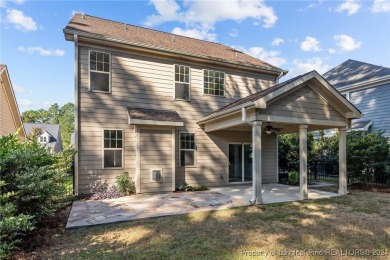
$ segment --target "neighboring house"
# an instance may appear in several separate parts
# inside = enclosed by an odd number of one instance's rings
[[[277,133],[299,132],[301,145],[301,181],[300,198],[307,198],[307,164],[305,139],[308,131],[340,127],[340,194],[346,194],[345,130],[351,119],[360,118],[361,113],[331,86],[315,71],[294,78],[278,85],[278,80],[286,71],[224,45],[134,26],[76,13],[64,30],[65,38],[75,43],[75,102],[76,106],[75,135],[75,147],[78,151],[75,164],[75,193],[89,193],[92,185],[98,181],[106,181],[112,185],[119,174],[127,171],[135,181],[137,193],[172,191],[183,181],[191,185],[217,186],[252,182],[254,189],[253,202],[262,203],[261,187],[262,183],[278,182],[277,143]]]
[[[0,92],[0,137],[6,135],[11,134],[15,134],[19,128],[20,129],[19,134],[20,139],[23,140],[25,139],[25,130],[24,130],[17,103],[11,82],[7,67],[6,65],[0,64],[1,89]]]
[[[54,124],[32,123],[24,123],[24,125],[27,135],[31,134],[35,128],[40,129],[41,129],[41,133],[37,138],[38,142],[43,146],[45,146],[50,148],[51,153],[57,153],[61,151],[62,151],[62,143],[59,125],[58,124]]]
[[[353,121],[351,130],[368,131],[366,130],[377,131],[386,131],[383,136],[390,138],[390,68],[370,64],[350,59],[327,72],[322,76],[331,84],[345,97],[361,111],[364,115],[361,119]]]

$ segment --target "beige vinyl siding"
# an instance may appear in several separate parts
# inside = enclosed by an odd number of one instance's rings
[[[266,110],[261,112],[263,114],[281,116],[301,118],[309,119],[328,120],[341,121],[345,121],[345,118],[316,92],[308,86],[304,86],[296,91],[289,94],[269,105],[268,105]]]
[[[17,130],[10,106],[9,102],[7,98],[3,84],[1,84],[0,97],[0,136],[11,134],[14,134]]]
[[[165,191],[172,191],[172,186],[172,130],[144,129],[140,129],[140,136],[140,183],[141,193]],[[150,169],[162,169],[163,175],[163,182],[154,182],[150,180]]]
[[[88,192],[87,184],[105,178],[112,184],[116,175],[126,171],[133,177],[135,173],[135,138],[134,128],[128,125],[127,107],[172,110],[177,111],[183,120],[185,126],[176,128],[176,184],[183,178],[190,184],[203,184],[209,186],[228,184],[227,174],[226,141],[220,141],[215,135],[206,134],[195,122],[215,110],[237,99],[273,85],[276,79],[260,74],[248,73],[197,63],[187,62],[183,60],[163,58],[158,56],[154,57],[146,55],[142,56],[138,53],[129,51],[125,52],[107,51],[102,47],[102,51],[111,53],[112,71],[111,78],[112,94],[89,92],[88,49],[100,50],[84,46],[79,49],[79,178],[81,192]],[[101,144],[101,132],[102,128],[125,129],[124,170],[101,170],[101,164],[102,149]],[[196,167],[179,168],[178,131],[195,132],[197,141]],[[191,67],[191,101],[173,101],[174,85],[173,64],[187,65]],[[226,90],[226,97],[203,95],[203,69],[210,69],[225,72]],[[149,149],[148,155],[158,156],[153,149]],[[221,142],[222,142],[225,150],[221,150]],[[247,132],[249,139],[251,134]]]

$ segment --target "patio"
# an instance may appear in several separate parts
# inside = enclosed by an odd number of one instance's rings
[[[146,218],[185,214],[203,211],[207,211],[231,208],[250,205],[249,201],[252,197],[253,193],[252,186],[246,185],[234,185],[222,187],[212,188],[210,190],[198,192],[182,192],[155,194],[143,194],[99,201],[76,201],[73,203],[66,227],[68,229],[128,221]],[[265,204],[282,202],[295,201],[299,200],[299,187],[279,184],[265,184],[262,189],[263,199]],[[308,194],[310,199],[316,199],[334,197],[339,194],[317,190],[309,187]]]

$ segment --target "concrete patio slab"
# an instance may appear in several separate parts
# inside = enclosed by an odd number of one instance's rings
[[[68,229],[134,220],[139,219],[192,213],[202,211],[207,211],[231,208],[250,205],[249,201],[252,196],[252,187],[248,185],[235,185],[223,187],[213,188],[207,191],[195,192],[185,192],[154,194],[143,194],[118,198],[95,201],[76,201],[73,203],[66,227]],[[299,187],[290,186],[278,184],[268,184],[263,186],[263,199],[265,204],[272,203],[298,200]],[[316,190],[309,189],[309,199],[328,198],[339,194]]]

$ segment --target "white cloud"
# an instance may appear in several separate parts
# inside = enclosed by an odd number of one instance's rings
[[[182,7],[174,0],[151,0],[151,4],[153,4],[158,14],[148,16],[145,23],[148,26],[153,26],[164,22],[173,21],[182,22],[187,25],[196,24],[201,24],[205,27],[213,27],[218,22],[226,20],[232,20],[238,22],[240,22],[248,18],[251,18],[263,22],[263,26],[267,28],[272,27],[276,22],[278,18],[275,13],[272,7],[266,6],[263,0],[246,1],[234,0],[228,2],[224,1],[184,1]]]
[[[329,54],[333,54],[336,53],[336,50],[332,48],[329,48],[328,50]]]
[[[320,44],[318,40],[316,38],[308,36],[309,37],[306,37],[304,41],[301,43],[300,47],[302,51],[315,51],[313,52],[321,51]]]
[[[278,46],[283,43],[284,43],[284,40],[281,38],[277,38],[279,37],[275,38],[274,39],[271,44],[273,46]]]
[[[17,85],[13,86],[13,91],[14,89],[15,93],[29,93],[30,91],[25,88],[24,88],[20,86]]]
[[[64,50],[56,49],[45,49],[39,46],[27,47],[20,46],[18,49],[19,51],[24,52],[31,54],[35,53],[33,52],[37,52],[42,56],[62,56],[66,53],[65,52]]]
[[[324,61],[319,57],[315,57],[305,60],[301,60],[297,59],[293,60],[293,67],[291,68],[290,69],[286,79],[290,78],[315,70],[320,74],[324,73],[330,69],[330,66],[324,63]]]
[[[198,39],[212,41],[216,41],[216,34],[210,33],[209,30],[205,29],[195,29],[197,28],[189,29],[184,29],[177,27],[173,29],[172,32],[174,34],[185,36]]]
[[[18,105],[23,106],[29,107],[33,105],[35,103],[32,101],[27,99],[23,99],[19,101],[18,104]]]
[[[39,101],[27,99],[20,99],[22,100],[18,100],[18,104],[21,108],[21,110],[25,110],[30,108],[42,108],[46,109],[49,108],[52,102],[48,101]]]
[[[287,63],[286,59],[280,56],[280,52],[278,51],[268,51],[262,47],[251,47],[247,49],[241,46],[232,46],[232,47],[245,53],[249,55],[257,58],[270,64],[278,67],[282,65]]]
[[[390,12],[390,0],[374,0],[374,2],[371,8],[371,12],[376,13],[386,12]]]
[[[347,14],[350,15],[354,14],[358,12],[361,6],[361,5],[358,1],[354,0],[347,0],[344,2],[335,9],[336,12],[340,12],[347,11]]]
[[[237,37],[238,35],[238,30],[236,29],[232,29],[229,33],[230,36],[233,37]]]
[[[0,7],[2,8],[6,7],[7,3],[8,2],[12,2],[16,4],[20,4],[18,5],[24,4],[25,0],[0,0]]]
[[[299,8],[297,11],[301,12],[306,11],[310,9],[314,8],[322,4],[323,0],[319,0],[313,3],[311,3],[305,8]]]
[[[341,48],[342,51],[351,51],[360,48],[360,47],[362,44],[362,42],[352,38],[352,37],[349,36],[344,34],[339,34],[341,35],[336,35],[334,36],[334,40],[335,40],[337,45]]]
[[[232,0],[228,2],[224,1],[188,1],[176,2],[176,0],[151,0],[150,3],[156,8],[156,14],[147,16],[144,25],[151,27],[166,22],[177,22],[185,24],[185,29],[180,29],[180,32],[185,31],[186,34],[193,34],[207,38],[207,37],[216,38],[210,31],[214,31],[216,23],[228,20],[239,22],[248,19],[253,19],[255,24],[261,22],[265,28],[273,27],[278,19],[272,7],[266,5],[263,0],[241,1],[243,0]]]
[[[36,23],[31,17],[25,16],[23,12],[18,10],[12,9],[8,9],[7,12],[7,21],[12,24],[13,24],[16,29],[24,31],[33,31],[37,30],[37,25]]]

